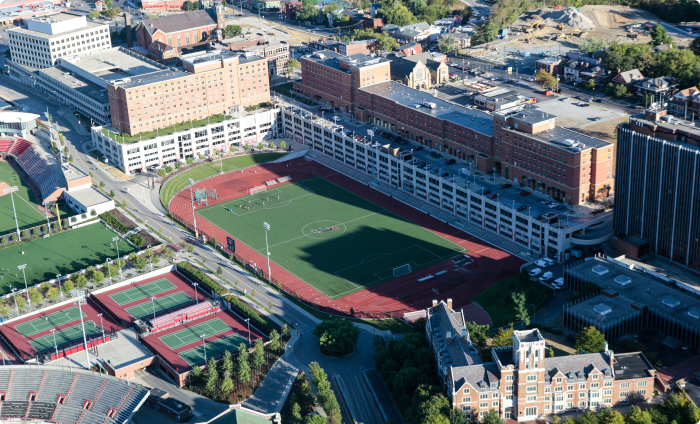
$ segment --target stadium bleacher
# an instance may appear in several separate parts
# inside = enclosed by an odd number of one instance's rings
[[[190,306],[168,314],[150,320],[151,332],[156,332],[199,317],[218,311],[221,308],[209,301],[203,301],[198,304]]]
[[[35,183],[39,187],[42,198],[45,199],[52,195],[59,186],[58,182],[50,166],[41,156],[37,154],[30,142],[22,139],[14,140],[0,140],[0,153],[8,153],[14,155],[18,164],[19,164]]]
[[[117,378],[83,370],[66,370],[57,367],[9,366],[0,369],[0,419],[25,418],[58,422],[118,424],[124,423],[146,398],[149,392],[140,386],[131,385],[126,381]]]
[[[0,140],[0,153],[8,153],[10,150],[15,141],[16,140]]]
[[[18,157],[22,155],[26,150],[32,147],[32,145],[29,141],[22,139],[17,139],[11,148],[8,152],[16,157]]]

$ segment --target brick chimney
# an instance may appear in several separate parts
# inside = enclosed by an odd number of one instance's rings
[[[449,344],[451,342],[452,338],[452,332],[450,331],[446,331],[446,343]]]
[[[435,299],[433,299],[432,302],[432,306],[435,307],[438,305],[438,301]]]
[[[448,298],[446,303],[447,303],[448,308],[451,309],[452,309],[452,298]]]

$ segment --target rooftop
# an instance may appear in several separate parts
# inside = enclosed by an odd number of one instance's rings
[[[28,35],[33,37],[49,39],[63,37],[71,32],[69,31],[53,34],[48,34],[43,32],[31,30],[25,27],[21,27],[19,28],[14,28],[7,30],[19,34]],[[108,29],[108,26],[106,24],[91,22],[87,22],[85,26],[79,28],[75,28],[73,31],[84,31],[90,29]],[[75,17],[74,15],[67,14],[70,16]],[[56,15],[50,15],[54,17],[58,15]],[[64,13],[59,14],[64,16]]]
[[[653,369],[652,365],[647,360],[641,352],[634,352],[636,353],[614,354],[614,365],[615,375],[617,380],[628,379],[641,378],[650,376],[649,370]]]
[[[62,165],[63,173],[65,177],[66,181],[73,181],[82,178],[89,176],[70,162],[69,162]]]
[[[323,50],[302,57],[303,58],[327,67],[348,72],[347,70],[340,68],[340,62],[342,61],[349,64],[352,67],[361,68],[378,64],[379,63],[389,63],[388,59],[380,57],[374,57],[361,54],[357,54],[349,56],[345,56],[329,50]]]
[[[481,111],[466,108],[435,97],[426,92],[413,89],[393,81],[389,81],[361,88],[360,90],[381,96],[404,106],[409,107],[421,112],[473,130],[488,136],[493,136],[493,118],[489,115]],[[436,107],[430,108],[421,106],[422,103],[432,103]]]
[[[620,296],[612,298],[602,294],[579,303],[567,309],[567,313],[569,313],[584,321],[589,325],[593,325],[600,330],[605,330],[620,324],[640,315],[640,311],[631,308],[634,302]]]
[[[635,271],[635,267],[610,257],[605,258],[595,257],[587,261],[568,267],[565,272],[582,280],[593,283],[604,289],[611,288],[619,292],[620,296],[615,298],[616,303],[625,299],[631,302],[644,304],[657,313],[661,313],[691,327],[698,326],[698,320],[692,317],[687,313],[693,308],[700,307],[700,299],[680,291],[664,283],[661,279],[657,280],[651,278],[645,274]],[[665,305],[663,300],[670,296],[680,303],[674,307]]]
[[[109,104],[109,99],[105,87],[97,84],[79,75],[70,73],[70,71],[62,66],[54,66],[56,67],[47,68],[36,71],[45,77],[49,78],[58,82],[63,85],[84,95],[97,102],[107,105]]]
[[[544,339],[540,334],[539,330],[535,329],[534,330],[514,331],[514,335],[520,342],[524,342],[528,343],[532,342],[543,341]]]
[[[74,191],[69,191],[69,195],[75,199],[81,204],[87,208],[95,206],[111,201],[112,199],[102,193],[97,189],[93,187],[83,189]]]
[[[634,260],[624,257],[615,258],[625,264],[631,265],[638,270],[641,268],[643,272],[650,271],[658,275],[664,276],[676,281],[676,282],[695,294],[700,295],[700,274],[697,272],[670,262],[664,258],[653,254],[647,254],[638,260]]]
[[[668,118],[668,121],[664,120],[660,120],[656,121],[646,118],[644,113],[630,116],[630,123],[634,120],[646,125],[658,127],[671,133],[679,131],[691,135],[696,139],[700,138],[700,128],[684,123],[688,122],[674,117]],[[697,150],[700,148],[689,143],[682,143],[683,147],[690,149]]]
[[[54,10],[63,10],[64,6],[57,5],[49,1],[40,1],[33,3],[24,3],[20,5],[19,3],[14,3],[14,5],[0,7],[0,19],[5,19],[9,17],[16,18],[21,18],[34,15],[38,13],[47,12]]]
[[[151,35],[159,31],[167,34],[187,30],[200,28],[210,26],[216,26],[216,22],[214,16],[214,11],[211,9],[191,11],[185,13],[173,14],[163,17],[147,20],[141,23]]]
[[[545,358],[546,375],[550,378],[561,372],[561,373],[569,378],[587,378],[589,374],[593,371],[603,372],[607,369],[612,374],[610,367],[610,360],[608,354],[602,352],[597,353],[591,353],[575,355]]]

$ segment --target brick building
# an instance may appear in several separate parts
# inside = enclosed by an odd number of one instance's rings
[[[241,48],[239,51],[246,55],[258,55],[268,60],[268,69],[269,75],[277,75],[284,74],[287,70],[289,59],[289,45],[285,42],[277,42],[275,43],[268,43]]]
[[[379,48],[378,41],[375,39],[351,41],[340,41],[329,39],[325,39],[312,42],[308,44],[309,51],[312,53],[327,50],[337,53],[344,56],[361,55],[368,55],[379,52]]]
[[[107,87],[113,128],[120,132],[124,132],[132,135],[170,126],[178,123],[201,119],[217,114],[227,114],[241,107],[247,107],[269,101],[268,62],[266,58],[255,55],[248,57],[225,50],[216,50],[211,52],[195,53],[181,57],[184,71],[167,69],[141,75],[137,78],[124,78],[107,82]]]
[[[471,421],[477,421],[491,409],[496,410],[501,418],[522,421],[536,420],[541,415],[556,414],[578,409],[592,410],[652,400],[654,386],[655,370],[642,353],[615,354],[605,346],[604,352],[557,357],[547,357],[548,349],[539,330],[514,331],[512,347],[496,348],[492,350],[491,362],[483,362],[471,342],[462,313],[453,310],[450,298],[446,303],[433,300],[433,307],[426,310],[426,337],[432,347],[442,385],[453,407],[462,409]]]
[[[359,54],[346,56],[330,51],[321,51],[301,59],[302,83],[294,82],[294,90],[310,98],[343,109],[349,113],[354,112],[359,89],[368,86],[390,80],[390,61],[380,57],[375,58]]]
[[[214,8],[187,12],[154,19],[146,20],[138,24],[136,29],[138,45],[148,50],[155,41],[172,48],[181,48],[196,44],[202,41],[223,38],[223,31],[226,25],[222,3],[217,1]]]

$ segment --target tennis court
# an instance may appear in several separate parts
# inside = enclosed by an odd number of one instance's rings
[[[130,314],[136,318],[152,317],[164,311],[175,309],[187,304],[194,303],[194,300],[190,296],[183,292],[177,292],[156,299],[153,301],[148,301],[138,305],[125,309]]]
[[[77,325],[69,327],[51,334],[29,341],[32,346],[40,353],[42,353],[54,348],[55,345],[60,346],[74,342],[83,338],[81,324],[77,324]],[[96,324],[96,323],[90,320],[84,323],[85,327],[85,333],[88,338],[102,331]],[[55,336],[55,344],[54,343],[54,334]]]
[[[116,293],[110,295],[111,299],[121,306],[139,300],[176,288],[175,285],[166,279],[162,279],[155,281]]]
[[[200,365],[212,358],[218,358],[224,355],[227,350],[233,354],[235,354],[238,350],[240,344],[243,343],[248,347],[250,346],[248,339],[239,333],[235,333],[212,341],[205,341],[205,346],[199,345],[191,349],[179,353],[179,356],[191,366]]]
[[[159,338],[166,346],[172,350],[201,340],[201,336],[210,337],[230,330],[232,328],[219,318],[214,318],[179,331],[165,335]]]
[[[76,307],[72,307],[58,311],[40,318],[18,324],[14,327],[19,333],[26,337],[63,325],[76,320],[80,319],[80,310]],[[82,317],[86,317],[86,313],[82,313]]]

